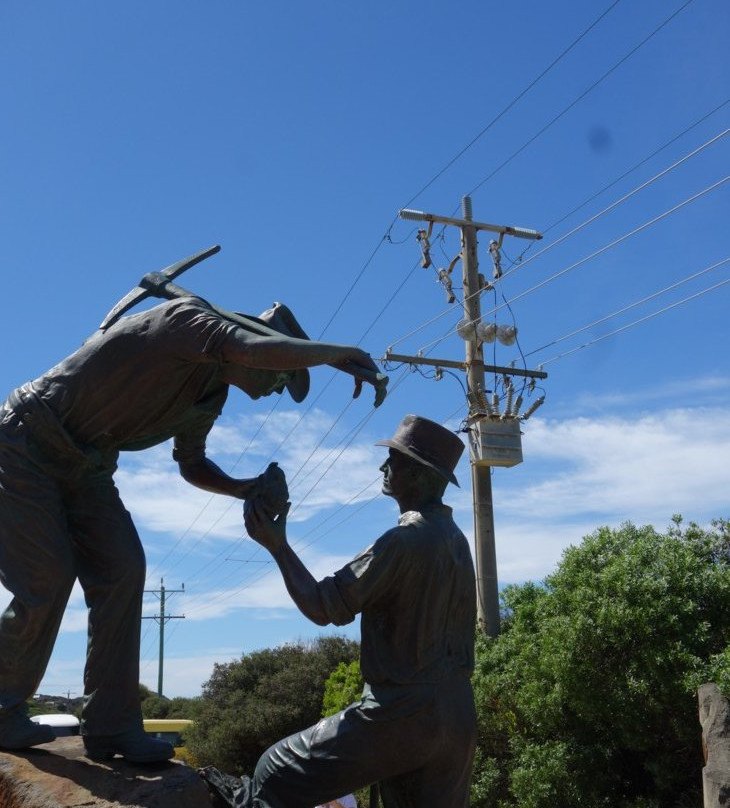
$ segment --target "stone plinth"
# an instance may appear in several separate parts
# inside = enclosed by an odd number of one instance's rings
[[[0,752],[0,808],[210,808],[211,804],[206,787],[195,770],[177,762],[149,765],[132,765],[119,758],[103,763],[94,762],[85,757],[81,737],[57,738],[54,742],[20,752]]]
[[[718,808],[730,806],[730,704],[714,683],[700,686],[698,692],[700,721],[703,732],[703,744],[706,764],[703,771],[704,808]]]

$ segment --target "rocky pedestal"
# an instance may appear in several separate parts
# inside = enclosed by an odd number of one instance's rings
[[[730,804],[730,704],[715,684],[704,684],[698,690],[700,723],[702,728],[705,765],[703,775],[704,808],[727,808]]]
[[[132,765],[120,758],[100,763],[85,758],[81,737],[57,738],[54,742],[20,752],[0,752],[0,808],[210,808],[211,804],[206,787],[195,770],[178,762],[150,765]]]

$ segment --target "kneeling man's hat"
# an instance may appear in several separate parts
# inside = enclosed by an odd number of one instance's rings
[[[433,469],[450,482],[459,486],[454,470],[464,450],[464,444],[457,435],[439,424],[428,419],[415,415],[405,415],[392,438],[379,441],[375,445],[388,446]]]

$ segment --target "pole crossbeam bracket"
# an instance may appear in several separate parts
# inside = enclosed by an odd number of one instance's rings
[[[493,224],[437,215],[421,211],[406,209],[401,209],[398,214],[402,219],[452,225],[462,228],[470,228],[498,233],[502,236],[507,235],[532,240],[542,240],[542,234],[532,229],[503,225],[497,225]]]
[[[468,367],[479,367],[486,373],[497,373],[501,375],[525,377],[539,379],[546,379],[548,374],[544,371],[516,368],[485,364],[480,360],[473,360],[469,362],[443,359],[435,359],[427,357],[397,354],[387,350],[385,355],[381,361],[388,361],[401,362],[409,364],[422,364],[432,366],[453,368],[468,371]]]

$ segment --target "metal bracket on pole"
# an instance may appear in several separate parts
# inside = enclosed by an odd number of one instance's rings
[[[421,364],[433,366],[454,368],[467,371],[467,363],[453,360],[435,359],[426,357],[397,354],[387,350],[381,361],[391,361],[412,364]],[[548,374],[543,371],[492,365],[486,365],[481,361],[481,365],[485,373],[495,373],[508,376],[515,376],[539,379],[546,379]]]
[[[400,217],[407,220],[422,221],[452,225],[462,228],[467,226],[478,230],[483,230],[516,237],[534,240],[542,240],[542,234],[535,230],[504,225],[497,225],[480,222],[474,222],[468,219],[463,219],[441,216],[421,211],[408,209],[402,209],[398,212]]]

